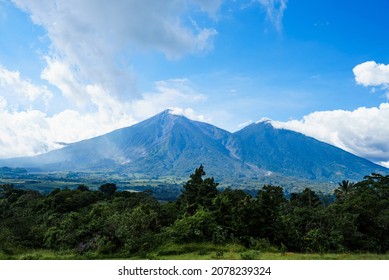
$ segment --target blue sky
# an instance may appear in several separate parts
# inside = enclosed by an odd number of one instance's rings
[[[0,157],[32,155],[60,147],[59,142],[72,142],[91,137],[139,122],[167,108],[171,108],[193,119],[209,122],[232,132],[264,117],[272,119],[274,126],[291,129],[322,140],[389,167],[389,52],[388,19],[389,2],[382,0],[361,1],[309,0],[167,0],[163,1],[147,0],[140,1],[64,0],[42,1],[14,0],[0,0],[0,143]]]

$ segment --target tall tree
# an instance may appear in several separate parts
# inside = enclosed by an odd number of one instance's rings
[[[353,192],[355,184],[351,182],[348,180],[344,180],[340,183],[338,183],[339,187],[339,188],[334,191],[334,193],[337,199],[344,199],[348,197]]]
[[[117,189],[116,184],[112,183],[108,183],[104,184],[99,187],[99,191],[109,196],[111,196],[115,193]]]
[[[205,174],[204,169],[201,164],[200,167],[196,169],[194,173],[190,175],[190,179],[185,183],[183,187],[184,189],[180,196],[178,200],[184,213],[192,215],[201,207],[207,209],[212,209],[212,201],[218,193],[217,187],[218,183],[214,182],[214,178],[208,178],[204,179],[202,178]]]
[[[305,188],[303,192],[298,194],[294,193],[291,194],[290,201],[292,205],[301,207],[314,208],[319,206],[322,205],[322,204],[319,197],[314,191],[309,188]]]
[[[286,202],[283,191],[283,188],[279,186],[265,185],[258,193],[257,198],[257,202],[259,205],[258,209],[260,214],[262,217],[262,224],[259,228],[260,236],[267,238],[274,243],[280,243],[285,230],[283,224],[281,217],[281,211],[283,206]]]

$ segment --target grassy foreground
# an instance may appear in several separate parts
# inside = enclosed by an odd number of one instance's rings
[[[21,252],[10,254],[0,253],[0,259],[5,260],[73,260],[98,259],[139,259],[162,260],[389,260],[389,254],[355,253],[302,253],[280,252],[276,249],[270,248],[264,251],[249,249],[237,244],[218,245],[202,243],[178,244],[171,243],[162,246],[158,251],[148,253],[145,255],[129,256],[124,254],[112,255],[100,255],[93,253],[80,255],[71,251],[34,250],[26,252]]]
[[[263,250],[258,250],[248,249],[241,245],[237,244],[218,245],[201,243],[201,244],[192,243],[183,245],[175,244],[170,244],[166,245],[156,252],[147,254],[147,257],[151,259],[168,260],[389,260],[389,254],[381,254],[383,255],[367,253],[344,253],[340,254],[332,253],[302,253],[280,252],[277,248],[270,247]]]

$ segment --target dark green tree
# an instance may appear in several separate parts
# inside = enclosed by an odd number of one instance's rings
[[[264,238],[268,238],[271,242],[280,245],[282,238],[285,233],[283,222],[281,217],[282,213],[282,209],[286,202],[283,191],[283,188],[279,186],[265,185],[258,193],[257,198],[258,210],[261,215],[261,221],[262,223],[258,229],[260,237]]]
[[[211,212],[204,209],[198,209],[193,215],[189,216],[185,216],[180,219],[176,220],[174,224],[166,230],[173,240],[180,243],[195,242],[205,242],[212,241],[214,236],[218,229],[217,225],[215,221],[214,216]]]
[[[108,183],[104,184],[99,187],[99,191],[106,195],[111,196],[116,192],[117,188],[116,184],[112,183]]]
[[[344,180],[340,183],[338,183],[339,187],[339,188],[334,191],[334,193],[337,199],[344,199],[348,198],[351,193],[353,192],[354,188],[354,183],[353,183],[348,180]]]
[[[252,197],[243,191],[241,190],[237,190],[225,189],[224,191],[219,193],[214,200],[214,215],[218,225],[222,227],[227,233],[226,239],[228,238],[230,239],[236,237],[248,236],[250,231],[250,225],[249,220],[251,216],[251,210],[250,205],[252,202]]]
[[[78,190],[83,192],[84,191],[89,191],[89,187],[83,184],[81,184],[77,187],[77,191]]]
[[[301,207],[305,207],[312,208],[320,206],[322,204],[319,197],[314,191],[309,188],[305,188],[303,192],[298,194],[294,193],[291,194],[290,201],[293,205]]]
[[[201,164],[200,167],[196,169],[194,173],[190,175],[190,179],[185,183],[183,187],[184,189],[181,194],[178,200],[184,213],[191,215],[193,215],[199,207],[206,209],[212,209],[212,201],[218,193],[217,187],[218,183],[214,182],[214,178],[208,178],[204,179],[202,178],[205,174],[204,169]]]
[[[384,176],[382,175],[373,173],[354,185],[354,190],[352,194],[342,205],[344,211],[352,214],[356,217],[356,221],[358,235],[354,235],[353,238],[349,238],[349,245],[350,249],[354,250],[373,251],[381,253],[387,252],[389,249],[389,193],[389,175]]]

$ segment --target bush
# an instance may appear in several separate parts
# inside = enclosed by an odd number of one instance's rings
[[[218,229],[217,225],[211,212],[202,209],[197,211],[194,215],[190,216],[186,216],[176,221],[173,226],[167,229],[168,235],[170,235],[173,240],[180,243],[197,242],[203,242],[212,241],[215,236],[217,235]]]

